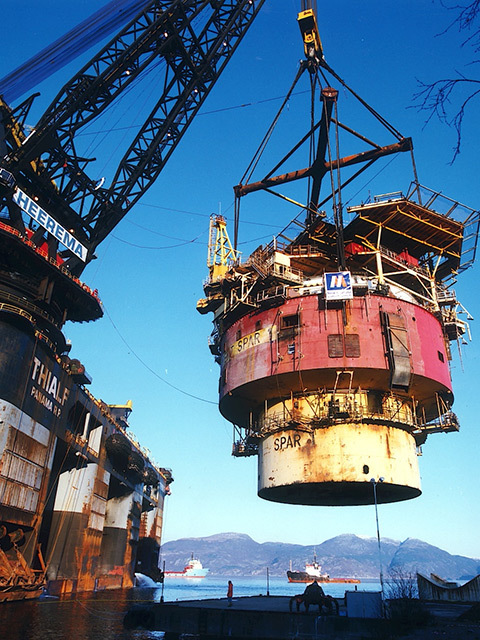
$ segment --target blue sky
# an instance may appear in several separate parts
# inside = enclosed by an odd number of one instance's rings
[[[376,536],[374,507],[310,507],[279,505],[261,500],[256,494],[256,458],[231,458],[232,428],[220,415],[217,408],[218,367],[210,355],[206,341],[211,330],[210,317],[200,316],[194,309],[205,279],[209,215],[221,212],[231,221],[234,190],[294,77],[303,48],[295,17],[301,3],[296,0],[267,0],[261,12],[157,182],[98,249],[98,258],[84,271],[84,282],[97,289],[105,305],[105,318],[90,325],[67,325],[64,331],[73,344],[72,356],[82,360],[93,379],[92,393],[110,404],[133,399],[132,430],[160,465],[170,467],[175,478],[165,512],[164,541],[234,531],[250,534],[255,540],[315,544],[341,533]],[[479,208],[477,134],[480,129],[480,112],[472,110],[466,116],[461,154],[451,166],[455,131],[434,119],[425,127],[425,116],[413,106],[419,80],[429,81],[468,69],[469,50],[460,46],[463,38],[453,29],[442,35],[453,16],[436,0],[371,0],[364,2],[341,0],[335,3],[319,3],[318,21],[327,60],[340,76],[403,134],[413,137],[420,182],[474,208]],[[456,554],[480,557],[478,498],[479,407],[478,390],[479,323],[472,322],[473,341],[459,353],[453,344],[452,373],[461,432],[429,437],[420,460],[423,494],[413,501],[379,506],[381,536],[402,540],[414,536]],[[5,0],[0,78],[99,7],[93,0],[70,3],[56,1]],[[245,255],[283,228],[297,212],[279,205],[276,199],[251,196],[242,203],[240,246]],[[98,157],[98,178],[112,170],[128,124],[126,113],[133,113],[133,124],[141,122],[140,98],[135,97],[107,117],[98,130],[108,130],[94,154]],[[412,177],[408,160],[400,157],[377,166],[346,195],[354,204],[372,194],[406,190]],[[307,81],[293,98],[263,167],[272,166],[308,126]],[[479,318],[478,264],[458,278],[457,295],[473,316]],[[79,64],[73,63],[43,83],[31,125]],[[352,99],[341,89],[339,99],[340,118],[368,136],[369,121],[362,115],[356,116]],[[146,105],[156,84],[152,78],[145,91]],[[376,136],[383,145],[393,141],[388,136]]]

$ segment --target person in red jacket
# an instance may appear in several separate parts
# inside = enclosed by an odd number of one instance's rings
[[[228,602],[228,606],[231,607],[232,606],[233,590],[233,584],[231,580],[229,580],[228,583],[227,596]]]

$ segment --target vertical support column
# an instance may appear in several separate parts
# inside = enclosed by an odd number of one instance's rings
[[[101,552],[102,572],[119,575],[123,575],[123,587],[132,586],[137,544],[139,539],[140,519],[141,514],[142,496],[137,490],[130,490],[120,496],[109,498],[106,507],[104,534]]]
[[[60,591],[83,590],[93,590],[99,561],[104,521],[104,508],[108,474],[92,462],[82,468],[66,471],[59,476],[47,553],[48,577],[50,581],[65,581],[69,583],[69,587],[62,587]]]

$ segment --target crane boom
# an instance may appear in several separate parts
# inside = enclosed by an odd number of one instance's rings
[[[7,132],[6,143],[8,153],[2,167],[12,173],[18,186],[48,212],[54,210],[57,221],[87,247],[86,263],[92,259],[94,250],[154,182],[262,6],[264,0],[150,0],[138,15],[78,73],[65,85],[43,115],[30,136],[7,135],[18,127],[14,112],[3,102],[0,107]],[[109,187],[100,186],[84,172],[89,160],[77,155],[74,138],[81,129],[99,115],[154,62],[160,60],[165,63],[162,94],[121,161]],[[66,261],[73,274],[79,275],[85,266],[76,256],[69,256]],[[12,223],[18,224],[18,212],[14,214],[15,204],[8,200],[7,205]]]

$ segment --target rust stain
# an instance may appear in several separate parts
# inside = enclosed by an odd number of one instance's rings
[[[391,459],[392,455],[390,447],[389,439],[389,435],[388,430],[385,435],[385,440],[387,455],[388,459]]]

